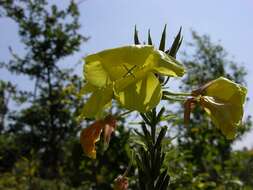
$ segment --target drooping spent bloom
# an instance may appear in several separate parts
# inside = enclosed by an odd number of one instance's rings
[[[243,116],[243,106],[247,92],[246,88],[238,84],[237,84],[230,80],[223,77],[217,79],[210,82],[198,89],[192,92],[192,96],[196,97],[188,100],[185,105],[189,106],[190,104],[198,102],[204,109],[209,116],[216,127],[220,129],[225,136],[229,139],[233,139],[236,134],[236,129],[241,125],[241,121]],[[189,114],[189,110],[184,113]],[[185,118],[189,118],[186,115]]]
[[[91,93],[90,97],[84,106],[82,112],[83,117],[91,118],[100,115],[103,110],[111,103],[112,98],[114,98],[125,108],[131,110],[136,110],[140,112],[145,112],[155,107],[161,99],[162,93],[161,86],[157,76],[162,75],[173,77],[182,76],[185,71],[183,66],[172,57],[161,51],[157,50],[152,46],[146,45],[132,45],[111,49],[110,49],[94,54],[90,55],[85,58],[84,75],[87,83],[84,88],[84,93]]]
[[[96,149],[95,145],[98,140],[99,142],[101,132],[104,131],[104,143],[109,144],[110,138],[113,131],[115,130],[116,126],[116,118],[110,115],[103,119],[99,120],[94,122],[93,124],[88,127],[83,129],[80,135],[80,140],[84,153],[89,157],[95,159],[96,157]]]

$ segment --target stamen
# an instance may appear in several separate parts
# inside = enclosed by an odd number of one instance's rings
[[[127,72],[123,77],[125,77],[129,75],[131,75],[135,78],[134,74],[132,72],[137,66],[138,65],[134,65],[132,68],[128,69],[126,65],[123,65],[124,69],[125,68]]]

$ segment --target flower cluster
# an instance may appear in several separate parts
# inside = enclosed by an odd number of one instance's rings
[[[155,47],[148,45],[131,45],[107,50],[85,57],[84,74],[86,83],[83,89],[83,94],[91,94],[83,108],[82,113],[83,117],[91,118],[93,117],[100,118],[90,126],[84,129],[81,133],[80,139],[84,151],[90,158],[96,158],[95,143],[99,140],[101,132],[104,130],[104,140],[108,145],[111,134],[116,129],[116,117],[108,116],[104,119],[101,119],[104,109],[111,104],[112,99],[116,99],[123,107],[131,111],[136,110],[143,113],[148,111],[156,106],[160,101],[162,97],[162,88],[158,77],[163,75],[173,77],[182,76],[185,71],[183,66],[172,57],[161,51],[153,48]],[[228,139],[234,138],[236,134],[236,129],[240,126],[243,114],[243,106],[247,92],[246,88],[223,77],[221,77],[210,82],[191,93],[191,98],[187,99],[185,103],[185,123],[189,122],[192,105],[199,104],[206,112],[210,117],[212,121],[222,132]]]
[[[83,94],[91,93],[90,97],[84,106],[82,112],[82,116],[87,118],[100,117],[104,109],[108,106],[113,98],[117,100],[123,107],[129,110],[136,110],[140,112],[146,112],[152,109],[160,102],[162,95],[162,91],[158,76],[163,75],[173,77],[182,76],[185,71],[184,67],[172,57],[161,51],[154,49],[154,47],[149,45],[131,45],[107,50],[85,57],[84,75],[87,82],[83,89]]]

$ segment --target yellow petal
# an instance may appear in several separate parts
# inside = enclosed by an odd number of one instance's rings
[[[161,51],[157,51],[158,57],[159,57],[154,68],[154,72],[155,71],[160,74],[163,75],[174,77],[180,76],[180,77],[184,75],[185,71],[185,70],[182,64],[177,61],[177,60]]]
[[[111,101],[113,97],[113,91],[112,86],[108,86],[107,88],[98,89],[94,92],[92,93],[90,97],[85,104],[81,112],[81,117],[93,118],[94,117],[99,116]]]
[[[89,83],[86,83],[81,89],[79,93],[81,95],[83,95],[94,92],[95,91],[99,89],[93,85]]]
[[[113,85],[114,91],[117,98],[124,107],[133,110],[144,112],[151,109],[157,105],[161,98],[161,87],[159,82],[154,74],[155,73],[171,76],[182,76],[184,72],[184,69],[181,64],[171,57],[158,50],[155,50],[153,46],[141,45],[133,45],[131,46],[127,46],[106,50],[86,57],[85,59],[86,63],[84,67],[84,74],[88,84],[97,88],[107,89],[108,87]],[[107,101],[107,104],[113,95],[112,91],[101,92],[100,90],[94,92],[86,104],[84,108],[83,112],[86,117],[90,117],[102,110],[102,109]],[[100,99],[101,95],[103,98],[103,93],[107,94],[105,98]]]
[[[117,80],[114,84],[114,90],[117,92],[119,92],[123,90],[128,87],[128,86],[136,83],[144,78],[149,74],[151,69],[149,68],[151,67],[146,66],[144,67],[143,68],[136,71],[127,76],[122,78],[123,79]]]
[[[110,84],[111,82],[110,78],[108,74],[104,68],[99,60],[94,60],[96,61],[88,62],[88,60],[84,66],[84,74],[85,78],[88,82],[90,84],[97,87],[105,87],[105,86]]]
[[[125,46],[117,48],[105,50],[95,54],[90,55],[85,58],[84,74],[87,81],[93,85],[100,87],[104,86],[111,83],[111,81],[115,81],[119,79],[123,78],[130,73],[130,74],[140,70],[149,68],[153,70],[153,72],[169,76],[182,76],[184,73],[184,67],[177,61],[173,58],[161,51],[155,50],[153,46],[145,45],[132,45],[130,46]]]
[[[117,48],[109,49],[86,57],[85,60],[86,63],[84,67],[85,75],[89,82],[94,77],[100,76],[98,77],[101,79],[96,79],[96,85],[103,78],[103,81],[109,80],[114,81],[121,78],[126,75],[127,71],[131,69],[135,66],[136,67],[141,67],[145,62],[148,56],[154,52],[154,48],[151,46],[134,45],[130,46],[125,46]]]
[[[100,139],[100,135],[104,127],[104,123],[102,120],[98,120],[100,121],[97,121],[90,126],[82,130],[81,134],[80,135],[80,142],[82,146],[84,153],[89,157],[94,159],[96,158],[96,154],[95,143]]]
[[[221,77],[208,83],[201,88],[201,94],[207,96],[209,96],[217,98],[222,101],[226,101],[231,103],[232,104],[241,105],[244,103],[247,91],[248,90],[244,87],[230,80],[223,77]]]
[[[115,94],[117,99],[123,107],[124,107],[130,110],[136,110],[140,112],[146,112],[155,107],[160,101],[162,95],[161,88],[159,81],[154,74],[150,72],[143,79],[129,85],[127,87],[120,91],[115,91]]]
[[[202,96],[204,97],[201,97],[200,102],[202,106],[210,117],[213,122],[216,126],[216,127],[220,129],[225,136],[229,139],[233,139],[235,137],[236,131],[236,130],[240,125],[243,114],[243,110],[242,106],[233,104],[229,102],[225,102],[220,100],[213,97],[206,96]]]

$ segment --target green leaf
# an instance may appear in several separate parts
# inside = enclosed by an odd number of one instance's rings
[[[151,176],[151,172],[150,159],[147,151],[145,151],[142,147],[140,150],[142,164],[143,166],[143,170],[145,174],[149,177],[151,177],[150,174]]]
[[[142,122],[141,126],[144,134],[147,139],[148,137],[147,141],[150,137],[151,139],[151,136],[148,130],[147,129],[146,125],[143,123]]]
[[[162,141],[166,134],[167,128],[165,125],[164,128],[163,126],[157,138],[157,140],[155,146],[155,147],[159,147],[160,146]]]
[[[164,180],[165,180],[165,178],[167,174],[167,170],[164,170],[160,175],[157,181],[155,186],[155,190],[160,190]]]
[[[165,108],[163,106],[157,115],[157,117],[156,117],[159,122],[165,110]]]
[[[172,45],[169,51],[166,51],[166,54],[167,52],[170,56],[175,57],[176,57],[177,52],[182,42],[183,38],[181,36],[181,32],[182,28],[180,26],[180,29],[175,39],[174,40]]]
[[[138,37],[138,33],[136,25],[135,24],[134,35],[134,42],[136,45],[140,44],[140,42]]]
[[[166,29],[167,25],[165,25],[162,35],[160,42],[159,50],[164,51],[165,50],[166,36]]]
[[[176,117],[178,116],[169,114],[165,116],[162,116],[160,120],[161,121],[169,121],[167,120],[178,118]]]
[[[150,28],[148,31],[148,45],[153,45],[152,42],[150,31]]]
[[[169,183],[170,177],[167,175],[164,180],[161,188],[159,189],[162,190],[167,190]]]
[[[142,118],[145,122],[147,124],[148,124],[150,127],[151,123],[148,118],[147,118],[145,114],[141,113],[140,114]]]

